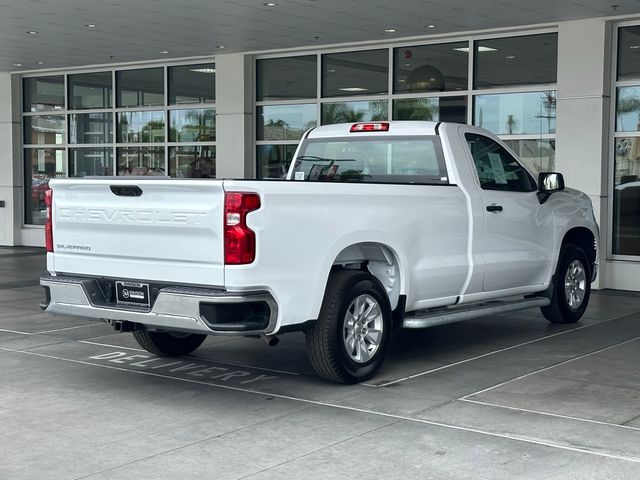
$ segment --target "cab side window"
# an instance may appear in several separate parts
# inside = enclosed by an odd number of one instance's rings
[[[531,192],[537,189],[536,183],[529,173],[500,145],[488,137],[468,132],[465,137],[473,158],[475,167],[482,189],[521,192]]]

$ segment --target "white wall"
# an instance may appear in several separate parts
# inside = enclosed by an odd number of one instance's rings
[[[12,246],[21,244],[20,232],[22,203],[22,174],[20,150],[20,104],[13,101],[12,91],[17,91],[17,80],[8,73],[2,72],[0,76],[0,201],[5,201],[5,206],[0,208],[0,246]]]

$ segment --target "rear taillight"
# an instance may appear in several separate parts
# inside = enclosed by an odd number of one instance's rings
[[[47,252],[54,252],[53,239],[52,215],[53,191],[50,189],[45,192],[45,196],[44,196],[46,211],[45,234],[45,244]]]
[[[247,214],[260,208],[261,204],[259,195],[255,193],[233,192],[227,192],[225,196],[224,234],[225,262],[226,265],[233,265],[250,264],[255,260],[256,248],[256,243],[255,232],[246,226],[246,220]]]

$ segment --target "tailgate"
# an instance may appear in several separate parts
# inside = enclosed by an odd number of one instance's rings
[[[223,286],[224,280],[222,229],[224,201],[223,184],[221,180],[181,180],[144,178],[105,179],[75,179],[50,181],[53,191],[53,231],[54,255],[50,255],[48,269],[60,273],[128,279],[152,280],[161,282]]]

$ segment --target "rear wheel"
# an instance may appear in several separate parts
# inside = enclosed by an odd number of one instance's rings
[[[307,350],[312,365],[317,374],[326,379],[341,383],[356,383],[372,377],[381,366],[387,349],[391,332],[391,310],[386,293],[373,275],[360,271],[344,270],[335,272],[330,276],[319,318],[306,335]]]
[[[144,329],[142,330],[135,330],[133,333],[134,337],[140,346],[149,352],[163,356],[177,356],[186,355],[194,351],[203,343],[207,336],[202,334],[194,334],[178,332],[164,331],[151,331]]]
[[[553,287],[553,294],[550,306],[540,308],[546,319],[554,323],[573,323],[579,320],[586,310],[590,296],[590,271],[587,256],[581,248],[572,244],[568,244],[562,247],[555,277],[555,283]]]

